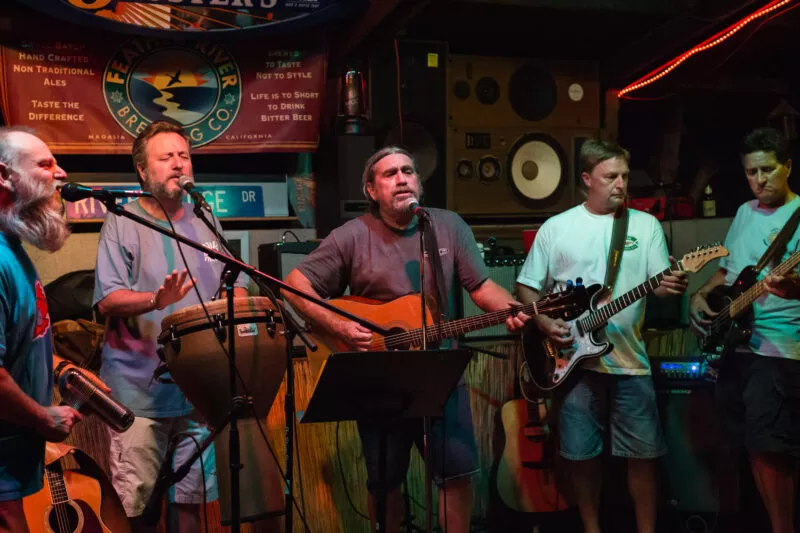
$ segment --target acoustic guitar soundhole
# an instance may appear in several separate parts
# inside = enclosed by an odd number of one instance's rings
[[[80,521],[78,511],[68,503],[55,504],[49,513],[48,520],[49,525],[53,532],[58,533],[76,533]]]
[[[406,350],[410,349],[412,345],[417,346],[419,345],[421,339],[415,338],[412,339],[412,334],[409,333],[401,328],[391,328],[388,335],[385,337],[387,350]]]

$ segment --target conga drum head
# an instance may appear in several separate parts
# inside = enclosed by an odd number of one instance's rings
[[[205,303],[208,317],[200,304],[190,306],[164,317],[159,342],[163,344],[164,357],[173,380],[199,412],[214,426],[222,424],[230,409],[229,361],[225,351],[229,352],[227,299]],[[239,297],[234,299],[235,360],[239,376],[237,380],[237,394],[243,395],[247,392],[252,397],[256,415],[260,418],[265,418],[280,387],[286,368],[286,340],[283,334],[284,328],[280,315],[267,297]],[[251,416],[252,412],[245,412],[243,416]]]

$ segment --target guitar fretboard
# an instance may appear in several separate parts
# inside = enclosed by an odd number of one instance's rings
[[[755,300],[759,298],[766,290],[764,280],[755,283],[738,297],[729,305],[729,309],[727,314],[730,318],[734,318],[749,308]],[[782,276],[792,271],[800,262],[800,250],[790,256],[787,260],[771,270],[770,274],[774,274]]]
[[[530,304],[512,307],[471,317],[429,325],[426,329],[428,343],[432,343],[503,323],[507,318],[520,312],[530,315],[546,314],[565,310],[573,305],[567,296],[551,302],[545,301],[534,302]],[[422,328],[416,329],[386,337],[385,342],[388,349],[404,342],[409,342],[415,346],[420,346],[422,342]]]
[[[590,314],[586,317],[578,321],[579,326],[581,330],[586,332],[593,331],[605,325],[611,317],[645,296],[653,292],[660,284],[664,276],[669,274],[673,270],[684,270],[682,262],[678,261],[674,267],[670,267],[652,277],[643,283],[635,287],[607,304],[600,309]]]
[[[69,499],[63,477],[63,475],[57,462],[52,466],[47,466],[45,469],[46,476],[48,480],[48,484],[50,491],[52,503],[55,505],[66,503]]]

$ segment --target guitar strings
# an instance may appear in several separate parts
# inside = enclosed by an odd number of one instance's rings
[[[68,511],[65,502],[55,503],[53,504],[59,531],[55,533],[71,533],[69,522]],[[54,482],[56,475],[50,468],[49,466],[45,466],[45,471],[51,496],[51,501],[62,496],[60,487],[56,492],[56,487]],[[68,500],[68,495],[66,492],[66,488],[64,485],[63,493],[63,497]],[[56,461],[57,463],[60,459]]]
[[[734,317],[730,316],[730,312],[732,301],[721,309],[718,314],[713,317],[712,324],[708,327],[716,332],[724,327]],[[770,274],[782,275],[791,270],[796,258],[800,258],[800,252],[795,252],[792,256],[779,266],[771,270]],[[734,302],[740,298],[753,301],[753,297],[754,293],[763,291],[764,280],[762,279],[756,283],[740,295]]]
[[[389,335],[372,341],[370,345],[371,349],[378,350],[385,346],[386,349],[399,349],[407,345],[418,346],[422,344],[422,335],[421,328]],[[559,302],[541,305],[531,304],[511,307],[507,310],[500,310],[459,320],[458,322],[466,324],[475,324],[493,317],[507,316],[510,311],[517,312],[525,310],[536,311],[537,315],[559,309],[565,309],[569,307]],[[444,323],[430,325],[426,328],[429,340],[436,340],[451,336],[446,334],[446,329],[455,327]]]

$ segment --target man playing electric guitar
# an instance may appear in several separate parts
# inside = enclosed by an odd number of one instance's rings
[[[794,492],[797,479],[797,460],[800,456],[800,304],[800,281],[795,270],[793,274],[782,276],[770,274],[764,278],[765,293],[753,302],[752,334],[748,342],[721,358],[716,393],[721,425],[737,444],[747,447],[754,479],[770,517],[773,533],[789,533],[794,531],[793,522]],[[716,287],[733,284],[745,269],[756,264],[780,231],[800,205],[800,199],[788,186],[791,164],[789,144],[781,133],[771,128],[761,128],[753,131],[746,137],[741,154],[746,177],[755,198],[740,206],[724,243],[731,254],[720,262],[720,269],[690,299],[691,326],[702,337],[717,315],[708,305],[707,296]],[[795,230],[783,248],[761,272],[759,277],[800,249],[800,231]]]
[[[606,331],[615,348],[611,353],[588,361],[572,375],[573,382],[562,387],[563,398],[559,418],[561,449],[586,533],[599,533],[599,506],[604,428],[610,424],[611,454],[628,459],[628,481],[635,508],[638,532],[654,533],[657,502],[655,459],[667,453],[658,417],[655,394],[641,331],[645,306],[642,299],[610,318]],[[588,190],[587,202],[547,220],[537,234],[534,244],[517,280],[518,295],[524,303],[538,299],[541,292],[582,275],[585,285],[604,283],[616,213],[625,200],[627,190],[629,152],[616,144],[592,140],[584,143],[581,150],[582,179]],[[653,216],[634,210],[628,210],[629,221],[615,286],[622,292],[670,267],[664,233],[659,223]],[[569,348],[574,340],[563,319],[535,318],[538,327],[559,348]],[[663,277],[659,287],[653,292],[658,296],[681,294],[687,289],[686,274],[672,271]]]
[[[368,213],[337,228],[286,279],[287,283],[308,293],[337,298],[349,287],[351,295],[387,302],[420,290],[419,275],[420,248],[417,216],[410,207],[423,191],[412,155],[400,148],[390,146],[377,151],[366,163],[362,179],[363,192],[369,203]],[[442,528],[452,533],[469,532],[472,495],[470,477],[478,468],[468,394],[463,378],[444,407],[446,430],[435,420],[432,429],[433,476],[440,488],[439,515]],[[470,229],[456,213],[438,209],[427,209],[427,213],[438,244],[435,250],[427,245],[426,278],[426,294],[443,293],[452,302],[454,282],[457,278],[476,304],[485,311],[507,310],[514,301],[509,293],[490,279]],[[417,420],[409,420],[392,428],[388,434],[386,531],[394,533],[399,529],[402,502],[399,487],[406,474],[412,443],[420,441],[421,423]],[[370,351],[373,335],[369,329],[285,292],[283,296],[317,328],[338,339],[351,350]],[[370,514],[374,516],[373,495],[377,489],[379,431],[376,426],[359,422],[358,426],[367,465]],[[529,317],[523,313],[509,314],[506,324],[510,331],[519,331]],[[434,253],[439,255],[444,287],[437,291],[431,257]]]

